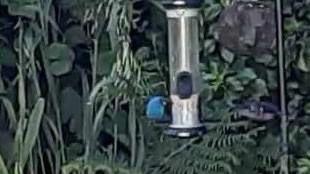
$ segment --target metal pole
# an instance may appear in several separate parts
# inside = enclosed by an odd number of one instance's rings
[[[286,91],[286,86],[285,81],[286,83],[285,64],[284,46],[283,35],[283,29],[282,4],[282,0],[276,0],[276,5],[277,37],[277,42],[278,66],[280,95],[280,99],[281,119],[281,132],[282,136],[281,149],[282,152],[280,161],[281,163],[280,174],[289,174],[289,166],[288,145],[288,117],[287,112]]]

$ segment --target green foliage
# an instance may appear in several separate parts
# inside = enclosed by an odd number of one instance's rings
[[[301,174],[306,174],[310,173],[310,166],[309,155],[310,155],[308,152],[307,155],[303,158],[299,159],[297,163],[298,163],[299,169],[298,167],[298,172]]]
[[[142,0],[94,0],[90,1],[80,0],[14,0],[2,1],[0,23],[5,25],[0,27],[0,141],[0,173],[28,174],[53,173],[120,173],[187,174],[192,173],[233,174],[278,173],[279,167],[280,127],[277,119],[267,122],[257,122],[237,115],[233,109],[233,100],[258,99],[266,99],[277,103],[277,81],[276,58],[273,53],[257,56],[241,56],[219,44],[216,32],[216,24],[223,9],[233,2],[229,0],[221,1],[210,0],[206,1],[201,11],[201,68],[203,80],[201,100],[202,112],[208,131],[205,136],[188,140],[173,139],[163,135],[164,126],[155,124],[145,119],[143,110],[146,98],[155,93],[167,94],[167,51],[165,40],[165,24],[164,15],[150,7]],[[308,134],[310,119],[309,83],[310,75],[308,19],[309,19],[309,1],[287,1],[285,7],[287,14],[285,20],[285,42],[286,50],[288,110],[290,115],[289,131],[292,171],[310,172],[307,157],[298,161],[310,148],[310,138]],[[144,15],[146,9],[150,10],[151,16]]]
[[[8,171],[6,166],[0,154],[0,172],[3,174],[8,174]]]
[[[15,66],[17,62],[16,61],[16,56],[12,50],[6,46],[1,44],[0,47],[0,63],[1,65],[10,66]]]
[[[71,71],[74,59],[74,55],[75,56],[72,50],[66,45],[58,43],[53,43],[47,48],[46,55],[47,60],[48,58],[49,63],[49,67],[52,74],[58,76],[63,75]]]

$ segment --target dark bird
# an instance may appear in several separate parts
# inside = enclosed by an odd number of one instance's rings
[[[281,113],[277,106],[272,103],[268,102],[256,101],[247,101],[243,103],[238,105],[237,106],[235,109],[236,113],[241,116],[243,116],[249,118],[253,120],[260,121],[268,121],[273,119],[278,116],[281,116]]]

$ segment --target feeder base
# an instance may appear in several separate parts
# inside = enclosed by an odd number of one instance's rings
[[[164,133],[169,136],[181,138],[190,138],[194,137],[201,136],[206,133],[206,128],[203,126],[199,127],[191,128],[174,128],[170,127],[166,129]]]

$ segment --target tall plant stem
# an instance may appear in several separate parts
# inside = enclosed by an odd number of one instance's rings
[[[48,66],[48,64],[45,53],[46,48],[49,44],[49,39],[48,35],[49,31],[48,24],[48,14],[49,8],[47,7],[50,7],[52,1],[48,1],[48,3],[41,2],[39,7],[41,9],[39,13],[41,29],[44,33],[43,38],[44,43],[40,44],[40,49],[42,56],[42,60],[45,71],[45,73],[49,88],[49,94],[51,97],[53,107],[55,111],[57,123],[57,128],[59,132],[60,153],[61,155],[62,162],[66,161],[64,149],[64,145],[61,121],[60,107],[58,102],[57,95],[57,84],[55,84],[55,80],[52,75]]]
[[[283,28],[282,7],[282,0],[276,0],[276,8],[277,30],[277,43],[278,59],[279,83],[280,93],[280,97],[281,119],[281,129],[282,137],[281,151],[282,149],[281,163],[280,174],[289,174],[289,166],[288,145],[288,121],[286,96],[286,92],[285,63],[284,47],[283,34]]]
[[[18,22],[19,24],[19,30],[18,43],[19,47],[18,50],[19,64],[18,68],[19,72],[18,89],[19,112],[19,121],[18,130],[16,134],[15,140],[17,144],[17,150],[18,160],[16,168],[18,174],[22,174],[23,167],[21,163],[22,163],[23,144],[23,140],[22,133],[24,121],[26,114],[26,97],[25,90],[24,71],[24,64],[22,47],[23,47],[22,43],[23,33],[24,33],[23,24],[21,19],[20,18]]]
[[[136,126],[137,128],[136,121],[136,104],[135,99],[132,99],[129,104],[130,105],[129,109],[129,113],[128,126],[130,135],[130,139],[131,155],[130,166],[133,167],[135,166],[136,158],[136,145],[137,147],[136,140]]]
[[[38,75],[36,67],[35,60],[34,51],[36,50],[32,49],[34,50],[31,50],[30,54],[31,64],[32,72],[32,76],[35,88],[36,97],[39,98],[41,95],[41,91],[38,79]]]
[[[97,80],[97,68],[98,52],[98,39],[96,38],[97,39],[93,39],[94,47],[94,49],[92,57],[92,86],[93,88],[96,84]]]

